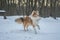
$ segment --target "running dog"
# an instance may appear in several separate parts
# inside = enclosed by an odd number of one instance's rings
[[[24,29],[24,31],[27,31],[30,24],[31,25],[32,25],[35,30],[35,26],[32,21],[32,20],[29,16],[25,16],[25,17],[18,18],[14,21],[21,24],[22,23],[23,23]]]
[[[37,26],[39,30],[40,29],[39,25],[37,23],[40,18],[39,15],[38,11],[33,11],[31,15],[30,16],[26,16],[19,18],[18,18],[14,21],[21,24],[22,23],[23,23],[24,29],[24,31],[28,30],[29,25],[33,25],[32,26],[35,31],[36,34],[37,32],[35,27]]]

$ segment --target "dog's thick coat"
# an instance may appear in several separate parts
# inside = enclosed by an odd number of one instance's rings
[[[24,18],[18,18],[14,21],[18,23],[23,23],[24,27],[25,32],[28,28],[30,24],[31,25],[32,25],[34,29],[35,25],[34,27],[32,20],[29,16],[25,16]]]
[[[29,25],[33,25],[32,26],[34,29],[36,34],[37,32],[35,27],[37,26],[39,30],[40,28],[38,24],[38,20],[40,19],[39,14],[39,12],[37,11],[33,11],[31,15],[30,16],[26,16],[22,18],[17,18],[15,21],[18,23],[23,23],[24,29],[25,31],[28,30]]]

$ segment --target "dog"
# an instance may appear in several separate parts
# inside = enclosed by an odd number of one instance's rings
[[[14,21],[20,24],[23,23],[24,29],[24,31],[27,31],[30,24],[31,25],[32,25],[35,30],[35,27],[33,23],[31,18],[29,16],[25,16],[25,17],[18,18]]]
[[[32,14],[28,16],[26,16],[19,18],[18,18],[14,21],[21,24],[22,23],[23,23],[24,29],[24,31],[27,31],[30,24],[31,25],[32,25],[33,28],[36,34],[37,34],[36,27],[35,29],[36,25],[40,31],[40,28],[38,24],[37,23],[38,20],[40,19],[38,11],[32,11]]]

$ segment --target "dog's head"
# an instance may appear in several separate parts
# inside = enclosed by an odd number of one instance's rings
[[[29,16],[34,20],[40,20],[39,12],[40,11],[36,10],[37,11],[33,10],[31,15]]]
[[[14,21],[21,24],[23,22],[24,18],[20,17],[22,18],[18,18]]]
[[[33,10],[31,15],[34,17],[40,16],[39,15],[39,11],[38,10],[36,11]]]

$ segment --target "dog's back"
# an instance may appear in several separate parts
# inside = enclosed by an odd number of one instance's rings
[[[24,17],[24,25],[30,26],[28,25],[32,24],[32,20],[29,16],[25,16],[27,17]]]

